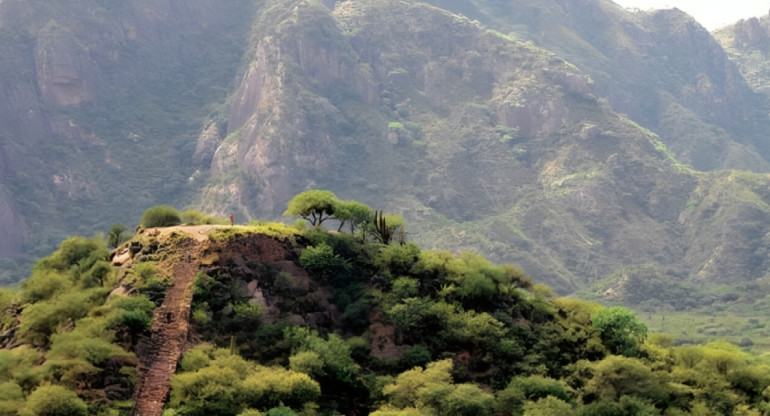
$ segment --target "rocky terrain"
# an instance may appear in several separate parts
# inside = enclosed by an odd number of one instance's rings
[[[618,47],[603,43],[611,34],[590,38],[605,47],[580,60],[573,50],[569,60],[520,40],[518,31],[506,35],[465,18],[420,3],[340,2],[332,10],[299,1],[294,8],[266,7],[263,20],[283,23],[264,29],[256,39],[256,57],[234,96],[227,137],[212,154],[211,180],[197,201],[204,209],[216,212],[235,210],[270,215],[279,211],[296,188],[322,187],[373,204],[387,194],[386,207],[408,216],[415,239],[428,245],[480,251],[499,261],[516,262],[560,291],[568,292],[606,277],[625,265],[652,264],[657,276],[668,280],[751,281],[764,275],[762,255],[767,177],[748,173],[702,174],[686,165],[708,169],[725,165],[708,155],[709,165],[696,163],[676,141],[686,139],[665,129],[661,120],[694,124],[711,130],[698,114],[711,114],[710,122],[726,133],[713,153],[740,162],[742,167],[764,170],[764,159],[741,133],[721,109],[701,107],[706,103],[729,103],[731,111],[752,101],[763,105],[709,34],[681,12],[632,13],[605,3],[592,3],[574,13],[572,28],[587,38],[587,10],[593,10],[593,20],[623,18],[611,28],[627,32],[622,38],[645,44],[647,51],[632,58],[657,67],[642,70],[635,64],[621,65]],[[697,94],[713,94],[685,101],[686,86],[671,79],[649,80],[640,77],[663,71],[688,82],[696,82],[699,72],[721,87]],[[659,108],[657,113],[628,106],[661,101],[632,87],[649,82],[656,87],[641,91],[671,98],[682,114]],[[679,49],[702,53],[694,65],[670,62]],[[696,43],[675,48],[659,40],[675,32]],[[747,239],[735,224],[751,224],[757,233]],[[532,38],[556,51],[555,42],[544,35]],[[709,138],[694,132],[695,145],[704,147]],[[649,34],[645,41],[633,32],[643,27]],[[425,35],[433,29],[448,34],[438,38]],[[541,15],[542,25],[558,21]],[[596,62],[609,62],[599,74]]]
[[[108,225],[157,203],[188,204],[217,215],[235,214],[239,221],[257,217],[278,219],[291,195],[318,187],[406,216],[411,238],[427,246],[481,252],[498,262],[515,262],[563,294],[585,288],[639,265],[656,281],[695,285],[727,283],[746,288],[766,276],[768,194],[767,100],[757,76],[748,75],[740,60],[690,17],[676,10],[645,12],[625,10],[607,1],[434,1],[430,2],[273,0],[220,4],[210,1],[148,3],[137,0],[118,4],[82,0],[81,8],[48,7],[41,2],[9,0],[0,3],[0,35],[6,58],[0,66],[0,122],[0,221],[7,231],[0,242],[5,280],[23,276],[27,262],[68,234],[104,232]],[[748,44],[761,46],[760,29],[737,29]]]

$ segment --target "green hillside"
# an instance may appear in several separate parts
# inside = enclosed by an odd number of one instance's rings
[[[68,238],[53,254],[39,261],[18,292],[2,291],[0,414],[115,415],[136,413],[146,415],[321,415],[346,414],[401,415],[534,415],[558,413],[588,415],[649,415],[762,414],[770,410],[765,391],[770,382],[767,359],[723,341],[677,346],[672,338],[651,333],[630,310],[558,296],[514,265],[494,265],[477,254],[423,250],[399,236],[404,223],[358,204],[360,215],[349,215],[352,204],[330,194],[298,196],[288,210],[309,219],[330,216],[326,226],[344,219],[343,232],[315,228],[300,219],[295,226],[256,221],[248,225],[215,225],[214,218],[197,215],[195,224],[155,228],[158,215],[144,215],[145,228],[110,253],[103,239]]]

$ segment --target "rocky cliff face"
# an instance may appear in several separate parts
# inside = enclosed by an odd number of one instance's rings
[[[666,78],[647,98],[658,103],[649,109],[645,98],[637,100],[617,81],[608,86],[609,73],[584,72],[552,53],[489,29],[464,17],[422,4],[384,1],[339,3],[332,10],[306,1],[275,2],[265,8],[259,22],[274,22],[270,27],[260,25],[251,62],[232,101],[227,137],[214,152],[210,171],[212,178],[199,200],[209,209],[218,212],[236,211],[267,217],[279,215],[292,195],[309,188],[329,188],[341,195],[406,214],[414,237],[424,246],[481,251],[498,261],[518,262],[539,279],[564,292],[612,274],[620,265],[649,263],[674,279],[696,278],[711,281],[757,278],[764,273],[758,256],[763,249],[765,204],[764,177],[736,181],[728,177],[701,175],[677,162],[657,135],[612,110],[625,104],[614,99],[625,95],[628,109],[648,119],[663,120],[680,129],[689,116],[701,124],[701,114],[712,113],[711,122],[734,122],[717,114],[728,103],[738,102],[745,86],[719,48],[695,22],[676,11],[629,17],[621,10],[590,3],[584,11],[571,11],[567,4],[560,5],[565,14],[577,13],[573,26],[584,28],[620,13],[627,20],[612,27],[622,30],[634,53],[609,44],[601,61],[611,62],[624,53],[641,65],[646,55],[673,60],[677,57],[660,46],[660,39],[674,37],[682,49],[695,48],[701,52],[692,69],[685,60],[670,63],[671,77],[683,77],[675,92],[663,89],[674,82]],[[700,143],[728,159],[766,163],[742,143],[733,142],[724,132],[725,141]],[[741,248],[726,244],[742,231],[731,231],[737,223],[750,224],[758,231],[741,237]],[[640,83],[642,74],[654,67],[627,68]],[[723,190],[706,199],[702,196],[712,185]],[[706,159],[702,150],[690,149],[683,153]],[[686,116],[663,111],[663,102]],[[707,210],[714,200],[726,209]],[[600,96],[611,95],[609,104]]]
[[[770,170],[770,149],[765,141],[767,103],[765,99],[752,92],[735,66],[712,36],[691,17],[676,9],[649,12],[626,10],[611,2],[599,1],[541,1],[521,0],[505,3],[482,0],[457,1],[449,0],[436,0],[429,3],[462,13],[472,12],[474,18],[504,33],[512,33],[555,52],[577,66],[594,80],[597,94],[608,99],[614,110],[624,114],[657,133],[679,160],[700,170],[736,168],[764,171]]]
[[[770,95],[770,83],[768,75],[768,68],[767,57],[770,52],[770,16],[764,16],[760,18],[753,18],[741,21],[721,29],[714,33],[715,37],[725,49],[731,58],[738,66],[742,74],[752,88],[756,91],[766,95]]]
[[[521,263],[531,274],[565,293],[613,274],[627,264],[645,264],[670,279],[718,282],[755,279],[764,275],[768,208],[767,176],[737,172],[706,174],[695,171],[731,167],[768,171],[765,98],[752,91],[722,49],[701,26],[679,11],[631,12],[604,1],[434,1],[430,3],[377,0],[324,1],[283,0],[214,2],[210,0],[101,2],[78,0],[78,7],[38,1],[4,0],[0,6],[0,144],[0,226],[5,227],[0,257],[51,251],[49,246],[67,233],[93,234],[159,203],[194,206],[209,213],[274,219],[280,216],[292,195],[310,188],[329,188],[341,196],[406,215],[412,237],[425,247],[480,251],[497,261]],[[755,48],[761,48],[763,20],[749,24],[736,36]]]
[[[118,210],[133,216],[161,198],[171,202],[180,197],[190,168],[188,159],[176,155],[191,153],[195,142],[190,132],[199,128],[203,115],[211,111],[205,107],[223,98],[223,91],[230,83],[243,48],[242,36],[251,17],[249,1],[234,1],[224,6],[214,1],[159,1],[100,2],[84,0],[66,5],[48,2],[7,0],[0,3],[0,35],[4,60],[0,65],[0,181],[3,191],[0,223],[5,231],[0,242],[0,258],[47,251],[51,234],[61,236],[75,232],[92,234],[111,221],[113,203],[118,202]]]

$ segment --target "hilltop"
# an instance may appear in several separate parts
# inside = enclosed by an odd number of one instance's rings
[[[379,243],[371,223],[360,223],[359,233],[333,232],[308,227],[259,222],[250,225],[146,227],[110,253],[103,240],[74,237],[63,241],[57,251],[38,262],[33,273],[17,294],[2,290],[0,412],[11,415],[43,414],[94,415],[135,414],[237,415],[426,414],[466,415],[575,414],[621,414],[625,415],[745,413],[758,415],[770,406],[763,393],[770,381],[765,360],[724,341],[675,347],[671,337],[651,334],[627,308],[604,308],[591,302],[557,297],[545,285],[535,284],[519,267],[493,264],[477,255],[422,250],[412,242]]]

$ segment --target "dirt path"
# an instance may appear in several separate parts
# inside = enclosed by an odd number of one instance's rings
[[[136,349],[138,360],[138,383],[131,415],[140,416],[161,416],[170,390],[170,380],[176,370],[177,364],[185,348],[189,332],[191,307],[193,295],[193,282],[198,270],[196,259],[198,252],[198,243],[191,241],[182,258],[173,267],[173,286],[168,288],[162,305],[154,311],[153,323],[150,336],[143,339],[139,342]]]

